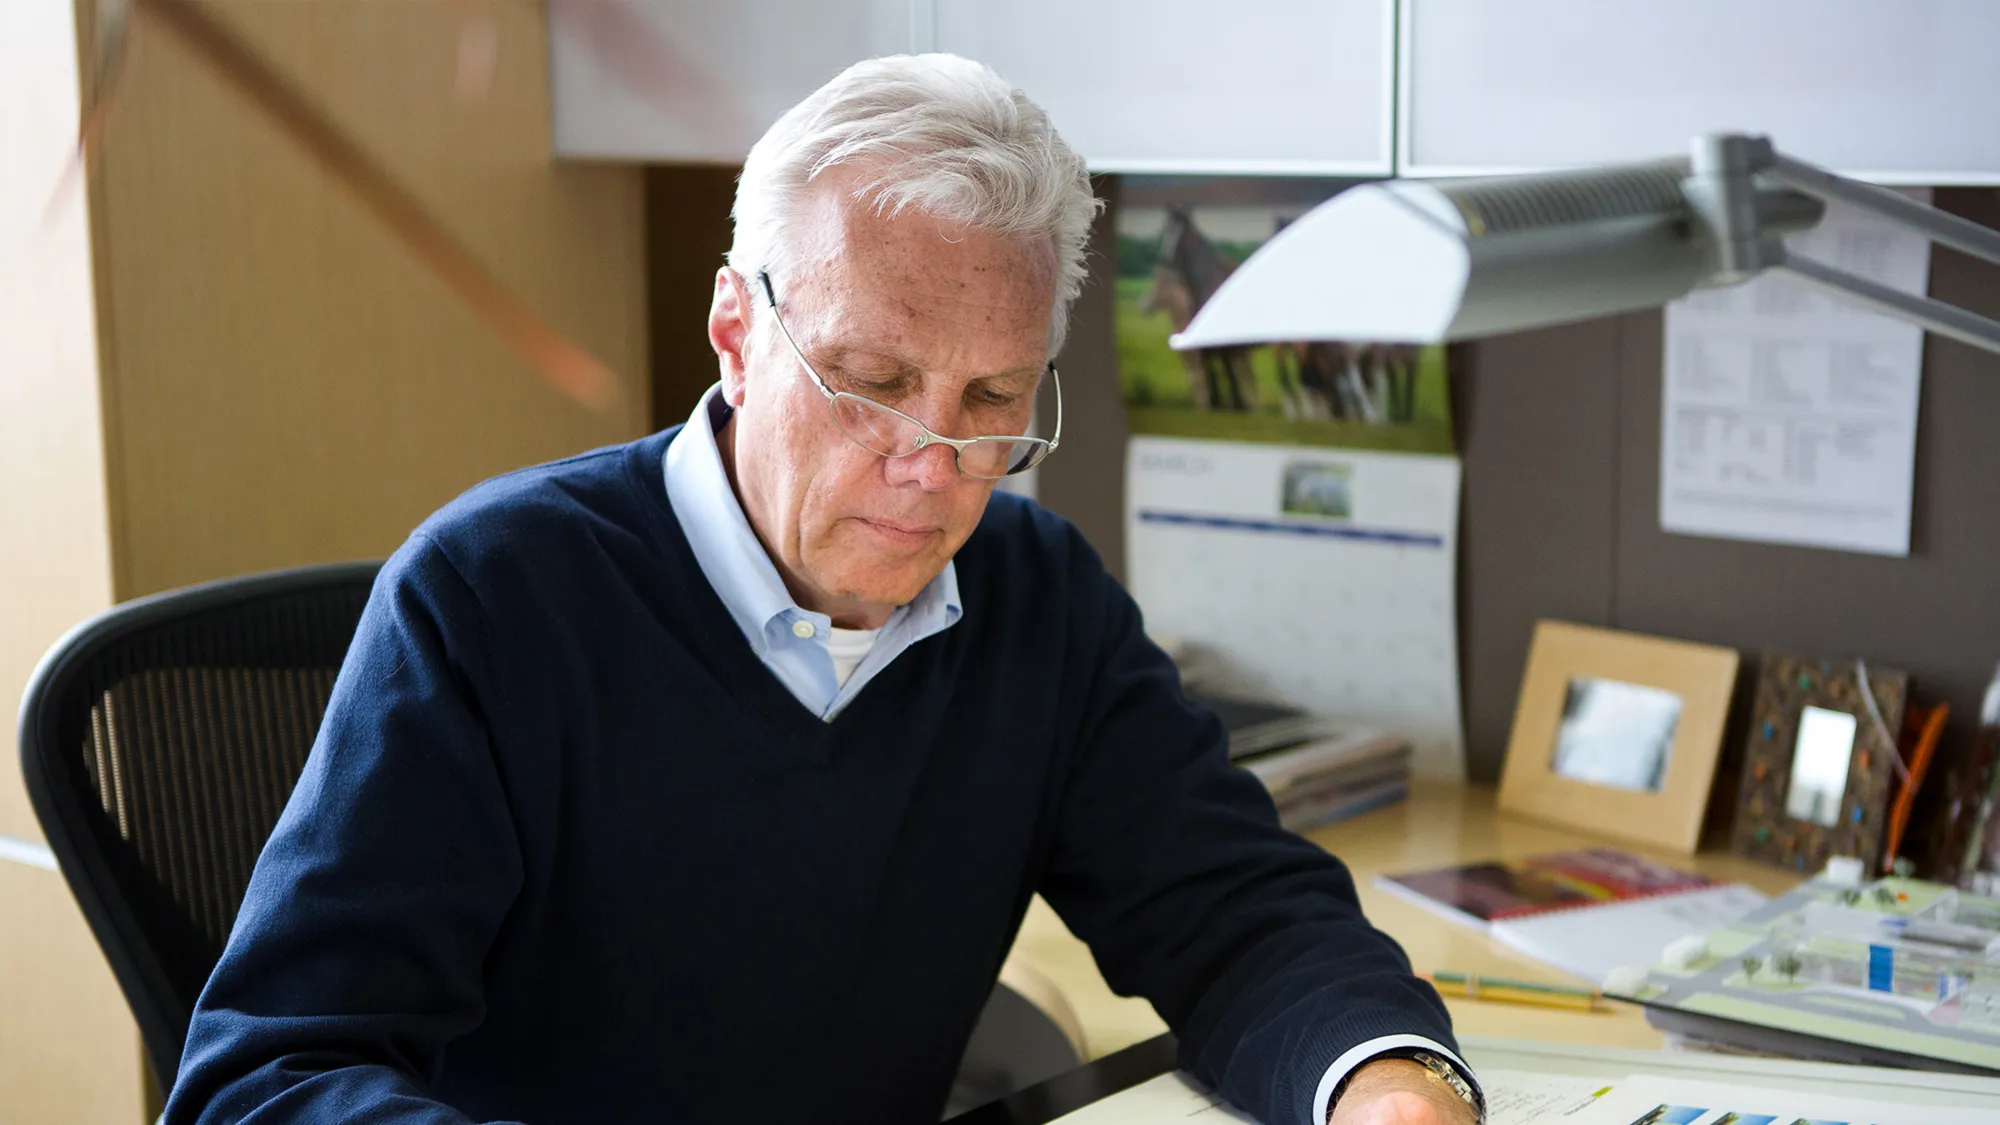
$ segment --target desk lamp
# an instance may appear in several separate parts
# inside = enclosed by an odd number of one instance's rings
[[[1819,289],[1974,346],[2000,353],[2000,322],[1934,299],[1902,292],[1788,251],[1781,237],[1816,225],[1828,200],[1848,204],[1985,261],[2000,263],[2000,233],[1872,185],[1848,179],[1777,152],[1765,136],[1713,134],[1695,140],[1690,157],[1575,171],[1434,181],[1400,180],[1357,186],[1330,200],[1279,232],[1237,269],[1171,343],[1178,349],[1274,342],[1330,341],[1436,343],[1555,324],[1664,304],[1700,288],[1732,284],[1766,272],[1788,275]]]

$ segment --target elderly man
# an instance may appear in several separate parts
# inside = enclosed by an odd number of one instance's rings
[[[1031,896],[1040,891],[1090,945],[1114,988],[1147,997],[1179,1034],[1184,1066],[1269,1124],[1472,1122],[1477,1114],[1440,1000],[1362,915],[1344,867],[1281,829],[1257,782],[1227,765],[1222,728],[1182,698],[1173,665],[1144,635],[1138,610],[1071,526],[993,484],[1042,460],[1061,439],[1026,437],[1038,394],[1061,401],[1055,364],[1095,207],[1084,168],[1037,107],[982,66],[944,55],[860,63],[786,113],[749,155],[735,205],[736,237],[707,318],[722,377],[681,428],[484,483],[428,520],[382,571],[305,772],[257,868],[233,935],[195,1014],[168,1122],[932,1122]]]

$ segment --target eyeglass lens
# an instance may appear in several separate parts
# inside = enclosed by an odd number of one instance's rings
[[[838,393],[829,401],[836,421],[849,437],[870,451],[886,457],[903,457],[916,451],[924,440],[923,431],[911,420],[885,406],[860,396]],[[1021,472],[1037,463],[1047,446],[1040,439],[988,437],[972,440],[957,452],[960,471],[976,477],[995,478]]]

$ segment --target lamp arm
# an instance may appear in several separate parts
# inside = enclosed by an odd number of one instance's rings
[[[1761,174],[1778,183],[1824,200],[1844,203],[1925,235],[1931,240],[1992,264],[2000,264],[2000,232],[1910,199],[1890,189],[1844,177],[1775,151],[1771,163]]]
[[[1908,293],[1786,251],[1780,261],[1768,267],[1771,272],[1785,274],[1822,291],[1986,351],[2000,353],[2000,322],[1932,298]]]

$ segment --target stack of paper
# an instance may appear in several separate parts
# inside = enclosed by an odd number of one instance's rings
[[[1492,861],[1376,878],[1374,886],[1460,923],[1481,929],[1506,946],[1599,984],[1615,969],[1651,966],[1677,939],[1703,934],[1741,918],[1767,901],[1761,893],[1741,884],[1723,884],[1612,848],[1595,848],[1512,861]]]
[[[1355,725],[1288,705],[1199,693],[1191,697],[1216,713],[1229,733],[1231,761],[1258,777],[1272,794],[1282,824],[1295,831],[1333,822],[1406,797],[1412,752],[1412,742],[1403,735]]]

